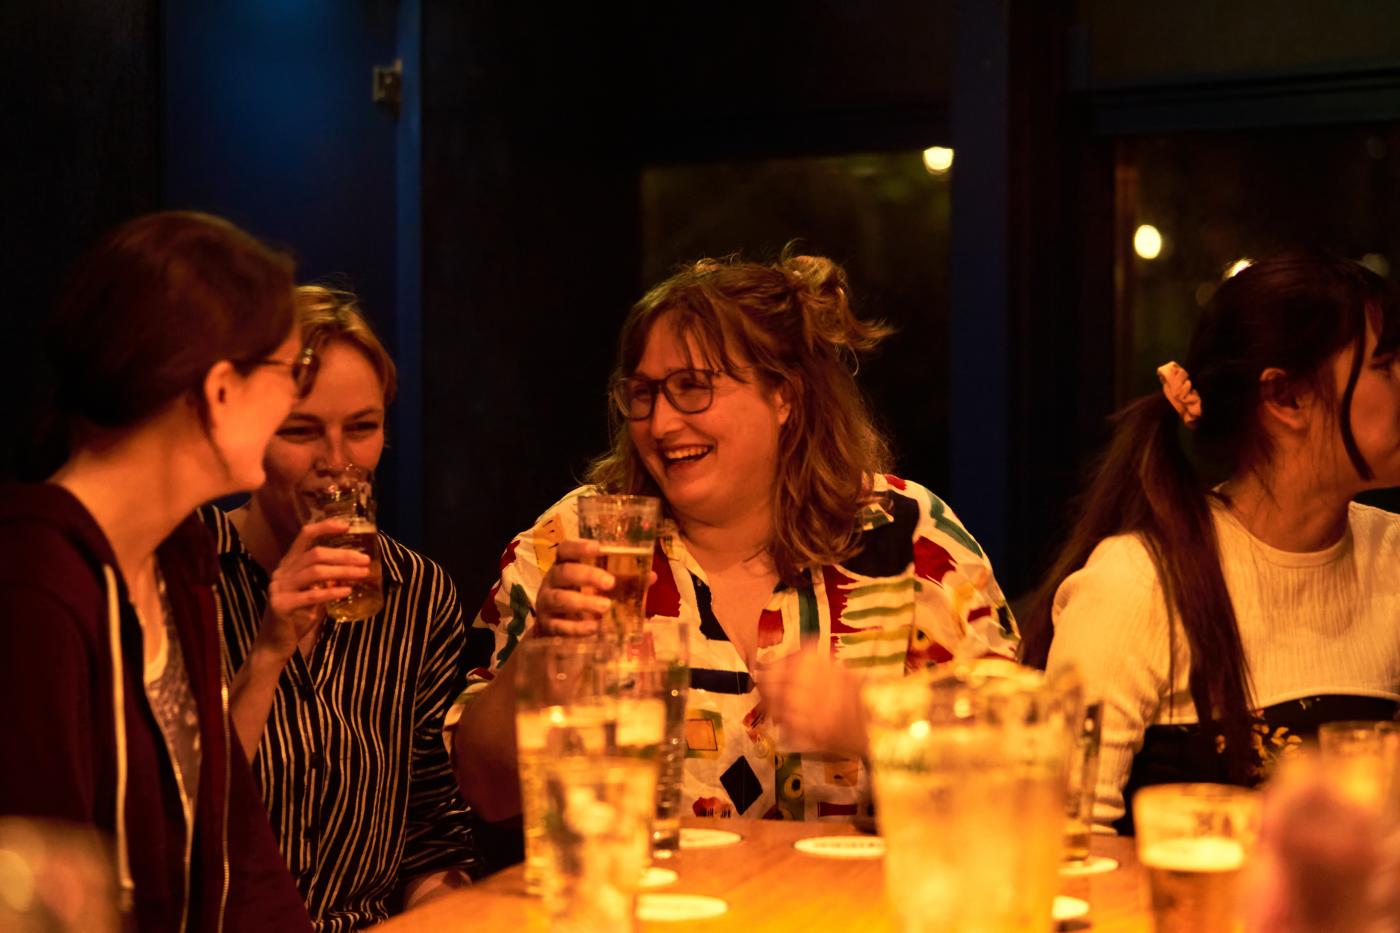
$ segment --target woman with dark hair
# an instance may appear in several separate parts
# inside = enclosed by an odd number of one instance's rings
[[[311,385],[277,429],[263,459],[267,480],[245,505],[228,513],[210,505],[200,512],[216,539],[220,568],[217,594],[225,624],[232,721],[253,768],[282,850],[318,931],[334,933],[372,925],[439,892],[463,885],[479,866],[469,824],[442,737],[444,714],[464,683],[465,628],[454,585],[442,567],[379,531],[384,606],[369,619],[341,624],[327,618],[325,604],[350,594],[348,582],[366,577],[370,560],[360,551],[319,545],[320,538],[346,533],[349,523],[332,519],[303,525],[295,502],[313,471],[354,466],[373,472],[384,449],[386,409],[395,392],[396,366],[364,318],[352,293],[308,284],[297,289],[297,318],[304,346],[316,362]]]
[[[590,490],[659,496],[674,527],[657,544],[646,608],[649,617],[680,618],[688,627],[691,665],[683,813],[722,816],[849,819],[869,814],[868,776],[860,759],[865,745],[857,691],[860,678],[926,666],[955,657],[1012,656],[1019,640],[985,554],[942,501],[925,488],[884,473],[889,455],[853,377],[855,355],[874,347],[889,329],[853,314],[844,270],[824,257],[794,256],[772,264],[705,260],[659,284],[634,306],[622,329],[612,387],[613,447],[593,465],[590,485],[568,494],[507,548],[502,574],[474,624],[478,644],[490,649],[491,668],[475,671],[455,738],[457,771],[467,794],[488,820],[518,814],[511,651],[528,632],[587,636],[607,609],[612,577],[589,563],[597,543],[578,540],[577,498]]]
[[[0,772],[0,813],[69,821],[94,827],[110,840],[124,925],[139,930],[308,930],[306,912],[275,845],[245,760],[229,724],[212,585],[218,573],[208,535],[191,513],[202,502],[262,484],[262,451],[301,387],[305,369],[292,314],[292,263],[225,221],[196,213],[162,213],[139,218],[113,232],[82,262],[48,325],[49,350],[59,375],[58,402],[68,441],[68,458],[47,483],[0,488],[0,703],[6,711],[0,733],[7,764]]]
[[[1400,484],[1400,310],[1386,282],[1356,263],[1300,253],[1258,262],[1221,284],[1197,326],[1183,367],[1171,362],[1158,369],[1164,390],[1136,400],[1118,415],[1113,441],[1098,468],[1069,542],[1040,589],[1027,625],[1027,661],[1057,667],[1073,663],[1104,699],[1103,744],[1095,819],[1131,832],[1131,794],[1145,784],[1197,780],[1255,783],[1273,760],[1330,719],[1389,719],[1400,700],[1400,517],[1350,501],[1361,490]]]

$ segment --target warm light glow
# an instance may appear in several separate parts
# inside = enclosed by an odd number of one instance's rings
[[[1367,268],[1378,275],[1385,277],[1389,276],[1390,265],[1385,256],[1377,253],[1368,253],[1361,258],[1360,264]]]
[[[1144,224],[1138,227],[1134,234],[1133,241],[1134,249],[1137,255],[1146,260],[1151,260],[1156,258],[1160,255],[1163,243],[1162,235],[1154,225]]]
[[[1228,267],[1223,278],[1231,278],[1240,272],[1252,265],[1252,260],[1246,257],[1237,260]]]
[[[934,146],[923,150],[923,162],[927,171],[932,174],[943,174],[949,171],[953,163],[954,157],[954,150],[950,148]]]

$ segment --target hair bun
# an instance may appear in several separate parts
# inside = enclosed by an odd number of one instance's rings
[[[778,265],[794,290],[795,301],[803,317],[803,333],[810,346],[822,341],[835,347],[853,350],[869,350],[893,330],[881,321],[865,322],[856,317],[850,306],[848,280],[844,269],[829,258],[809,255],[786,256]]]

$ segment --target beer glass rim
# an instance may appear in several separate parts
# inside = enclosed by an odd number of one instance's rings
[[[585,502],[595,503],[600,506],[624,506],[633,505],[650,509],[654,507],[659,511],[661,501],[659,497],[647,495],[594,492],[580,494],[578,498],[581,509]]]
[[[1207,800],[1214,799],[1245,799],[1258,796],[1259,790],[1236,785],[1207,782],[1183,782],[1151,785],[1141,788],[1135,794],[1134,807],[1140,799],[1166,798]]]
[[[1372,733],[1384,735],[1391,734],[1400,734],[1400,723],[1388,720],[1344,720],[1324,723],[1317,728],[1319,736],[1325,735],[1367,734]]]

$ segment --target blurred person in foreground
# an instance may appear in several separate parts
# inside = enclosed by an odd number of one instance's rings
[[[296,505],[313,470],[353,465],[373,472],[384,450],[386,409],[395,391],[396,367],[349,293],[313,285],[297,288],[297,316],[305,352],[314,363],[308,392],[278,425],[263,462],[267,480],[245,505],[227,514],[211,506],[200,512],[216,539],[220,568],[218,595],[225,621],[233,722],[258,780],[281,848],[319,931],[344,931],[369,926],[438,894],[466,885],[480,864],[443,738],[443,714],[463,686],[465,629],[454,585],[442,567],[379,531],[384,607],[368,619],[341,623],[327,617],[325,604],[350,594],[349,582],[366,577],[370,558],[356,550],[318,545],[321,538],[347,532],[349,524],[334,518],[303,525]]]
[[[1355,262],[1300,252],[1259,261],[1221,284],[1195,329],[1183,367],[1171,362],[1158,369],[1164,389],[1132,403],[1117,416],[1114,438],[1080,507],[1080,518],[1026,620],[1027,660],[1054,669],[1073,663],[1104,699],[1102,749],[1094,819],[1131,833],[1131,799],[1138,787],[1193,780],[1251,785],[1265,778],[1273,761],[1295,748],[1327,720],[1390,720],[1400,698],[1400,516],[1351,501],[1362,490],[1400,484],[1400,306],[1387,282]]]
[[[144,931],[310,929],[304,907],[272,837],[242,750],[229,724],[213,588],[218,572],[208,534],[192,513],[202,502],[261,485],[263,450],[302,386],[305,369],[292,309],[293,264],[227,222],[205,215],[169,212],[141,217],[115,230],[81,262],[47,326],[48,346],[58,377],[57,409],[68,458],[46,483],[0,488],[0,703],[6,711],[0,729],[6,764],[0,771],[0,812],[93,825],[108,838],[124,927]]]
[[[872,349],[889,331],[852,313],[845,271],[826,258],[793,255],[771,265],[728,260],[699,262],[653,288],[634,306],[623,326],[611,389],[613,448],[593,464],[587,485],[569,493],[507,547],[500,575],[474,624],[473,638],[490,652],[490,667],[473,671],[455,737],[456,767],[465,792],[487,820],[520,813],[513,711],[513,648],[534,633],[591,638],[608,607],[613,578],[590,563],[598,545],[578,538],[577,498],[591,491],[659,496],[671,524],[656,545],[645,613],[652,618],[681,618],[688,630],[690,661],[682,815],[850,820],[871,815],[858,687],[863,678],[918,669],[957,657],[1014,656],[1019,637],[986,555],[941,499],[921,486],[886,473],[889,455],[853,376],[857,354]]]

